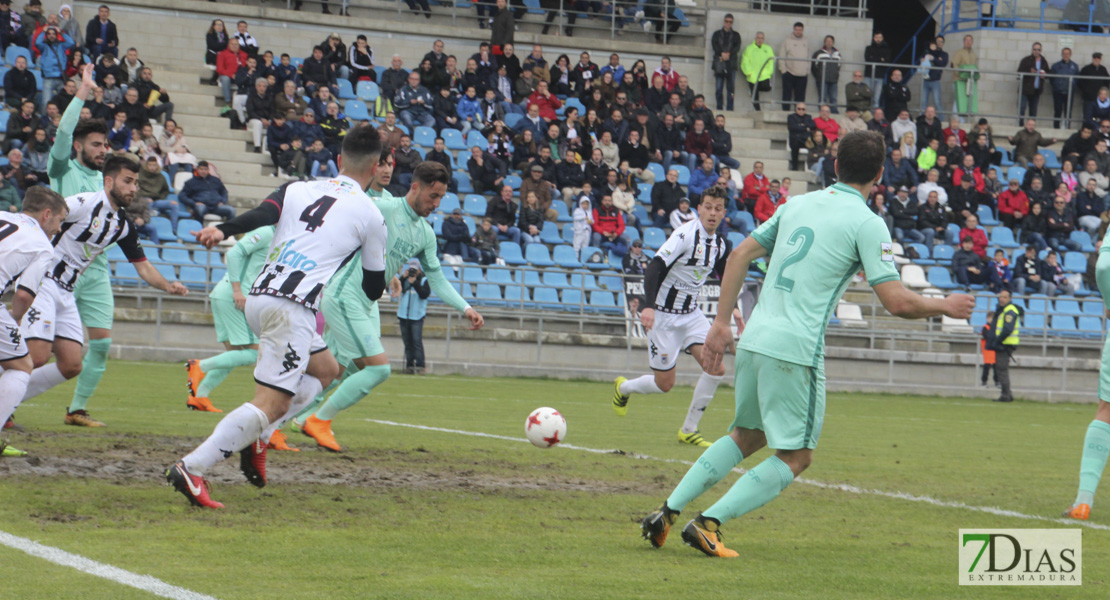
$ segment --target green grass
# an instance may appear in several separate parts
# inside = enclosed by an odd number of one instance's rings
[[[739,561],[710,560],[680,544],[675,531],[665,549],[655,551],[639,538],[637,521],[665,497],[687,469],[683,464],[559,448],[543,451],[524,443],[381,425],[368,418],[523,438],[523,420],[536,406],[554,406],[568,418],[568,444],[685,461],[695,461],[700,451],[674,441],[691,393],[682,387],[665,396],[633,397],[627,418],[615,418],[609,406],[611,384],[541,380],[394,376],[370,397],[338,417],[332,427],[347,451],[338,456],[314,449],[303,435],[290,434],[300,453],[270,453],[270,485],[261,491],[246,484],[231,459],[213,471],[214,497],[229,506],[220,512],[194,509],[162,483],[161,471],[205,437],[221,415],[192,413],[184,407],[184,372],[179,365],[112,362],[90,411],[110,425],[104,430],[73,429],[60,423],[73,386],[62,386],[20,408],[16,418],[29,432],[7,436],[36,459],[0,460],[0,530],[223,599],[258,598],[803,598],[1029,598],[1031,589],[957,588],[957,531],[961,528],[1038,528],[1067,526],[793,483],[776,501],[725,526],[726,543],[741,553]],[[1094,407],[900,396],[831,394],[820,448],[805,478],[1055,517],[1074,497],[1081,441]],[[0,596],[7,598],[150,598],[145,593],[0,547]],[[1035,598],[1107,598],[1110,532],[1084,528],[1084,587],[1037,589]],[[250,369],[240,369],[212,396],[215,405],[229,410],[250,397]],[[722,389],[701,423],[710,440],[721,434],[731,419],[731,390]],[[735,474],[686,509],[689,516],[713,503],[735,479]],[[1110,525],[1110,510],[1098,505],[1091,522]],[[750,467],[768,455],[765,450],[742,464]]]

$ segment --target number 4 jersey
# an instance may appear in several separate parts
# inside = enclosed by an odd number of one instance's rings
[[[841,297],[856,274],[864,270],[871,286],[899,279],[890,235],[883,220],[869,209],[858,191],[844,184],[836,184],[830,187],[794,198],[779,207],[771,218],[754,231],[751,236],[769,252],[769,265],[759,299],[742,335],[739,347],[784,361],[815,368],[823,363],[825,330]]]
[[[384,272],[387,234],[384,218],[379,210],[354,180],[342,176],[334,179],[310,182],[294,182],[281,187],[263,201],[277,206],[280,212],[265,265],[251,289],[251,295],[268,295],[288,299],[314,310],[318,308],[321,291],[337,270],[360,253],[364,270]]]

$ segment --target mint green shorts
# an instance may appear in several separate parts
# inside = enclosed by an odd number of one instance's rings
[[[730,431],[736,427],[761,430],[765,433],[768,447],[777,450],[816,449],[823,422],[826,400],[824,365],[818,368],[802,366],[743,349],[737,349],[735,375],[736,413]]]
[[[1105,340],[1103,349],[1099,375],[1099,379],[1098,398],[1103,401],[1110,402],[1110,335]]]
[[[321,307],[325,319],[324,340],[342,368],[347,368],[358,358],[376,356],[385,352],[381,339],[380,317],[378,303],[370,302],[364,296],[360,298],[342,294],[334,296],[325,294]],[[362,293],[361,288],[357,288],[358,294]]]
[[[211,299],[210,301],[218,342],[227,343],[233,346],[247,346],[259,344],[259,338],[249,326],[244,312],[237,309],[232,301],[220,299]]]
[[[114,300],[108,270],[92,266],[84,271],[79,277],[74,289],[76,304],[84,327],[110,329],[113,325],[114,311]]]

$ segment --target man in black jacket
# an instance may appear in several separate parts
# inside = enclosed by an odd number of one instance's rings
[[[450,217],[442,223],[442,236],[446,243],[443,249],[444,254],[453,254],[461,257],[464,262],[478,263],[480,258],[478,250],[470,246],[471,235],[467,226],[463,219],[462,209],[455,208]]]
[[[989,271],[983,263],[981,258],[973,251],[974,241],[970,236],[965,236],[961,241],[960,249],[955,252],[952,259],[952,271],[957,283],[966,289],[970,289],[970,285],[988,282]],[[997,278],[997,272],[994,273]]]
[[[142,125],[148,122],[147,111],[146,107],[139,102],[138,90],[134,87],[130,87],[125,94],[123,103],[115,108],[116,111],[124,111],[127,116],[126,125],[132,129],[141,129]]]
[[[716,109],[720,111],[725,110],[725,95],[727,92],[727,110],[732,111],[734,107],[735,78],[740,56],[741,42],[741,36],[733,30],[734,16],[729,13],[724,16],[723,28],[713,33],[711,39],[711,46],[713,53],[713,66],[716,82]]]
[[[874,93],[871,104],[872,108],[879,107],[882,97],[881,91],[885,89],[885,80],[887,73],[887,66],[867,64],[864,69],[864,76],[870,79],[870,88]],[[864,59],[866,63],[891,63],[891,51],[884,39],[883,32],[874,32],[872,42],[865,50]]]
[[[912,95],[908,88],[903,82],[903,77],[901,69],[890,69],[890,80],[883,89],[883,103],[886,114],[898,115],[902,110],[906,110],[911,99]]]
[[[672,163],[684,164],[686,159],[685,144],[685,137],[680,128],[674,124],[674,116],[670,114],[664,114],[653,136],[655,152],[655,161],[662,163],[664,171],[669,170]]]
[[[513,200],[513,189],[507,185],[503,185],[500,191],[500,195],[491,197],[488,202],[485,217],[490,219],[497,230],[499,239],[520,244],[521,230],[515,226],[518,207]]]
[[[726,119],[724,115],[717,115],[715,119],[715,127],[710,130],[711,137],[713,142],[713,154],[719,163],[727,166],[733,169],[740,169],[740,162],[730,156],[732,149],[732,139],[731,135],[726,128]]]
[[[324,50],[318,46],[313,49],[312,57],[306,58],[301,68],[302,80],[306,93],[310,96],[314,96],[318,87],[328,87],[333,95],[338,96],[339,92],[336,82],[335,72],[324,58]]]
[[[391,67],[382,72],[378,82],[382,96],[391,101],[395,97],[396,91],[406,84],[409,72],[402,68],[402,60],[399,54],[393,54],[391,62]]]
[[[655,183],[652,188],[651,199],[651,217],[655,227],[666,228],[670,225],[669,219],[670,213],[678,207],[679,200],[685,196],[685,192],[678,182],[678,170],[670,169],[667,173],[664,181]]]
[[[974,177],[969,174],[964,174],[959,185],[948,192],[948,207],[951,211],[950,216],[953,223],[963,224],[969,216],[976,215],[980,204],[991,204],[987,199],[987,194],[977,191],[974,186]]]
[[[105,5],[101,5],[98,9],[98,16],[90,20],[87,25],[85,39],[88,52],[93,59],[106,52],[118,57],[118,50],[119,42],[116,24],[109,19],[110,9]]]
[[[564,160],[556,164],[556,184],[562,193],[564,202],[569,206],[571,205],[573,198],[580,194],[585,181],[585,175],[583,167],[575,162],[575,151],[567,148]]]
[[[41,117],[35,113],[35,103],[30,100],[24,100],[20,112],[13,113],[8,121],[5,137],[4,150],[5,154],[13,148],[21,148],[32,139],[36,125]]]
[[[488,152],[484,151],[478,146],[474,146],[471,150],[471,156],[468,160],[467,167],[471,180],[472,185],[476,193],[481,193],[498,189],[506,174],[505,164]]]
[[[790,168],[794,171],[798,170],[798,158],[800,150],[816,128],[816,125],[812,117],[806,114],[806,104],[800,102],[796,104],[794,114],[789,115],[787,119],[788,135],[790,144],[791,156]]]
[[[32,72],[27,67],[27,59],[23,56],[18,56],[15,61],[15,68],[11,69],[4,75],[4,83],[5,101],[7,105],[18,110],[22,105],[24,101],[30,100],[34,102],[38,94],[37,83]]]
[[[1099,89],[1103,87],[1110,87],[1110,73],[1105,66],[1101,65],[1102,53],[1094,52],[1091,63],[1081,68],[1079,72],[1081,78],[1077,80],[1077,86],[1081,94],[1084,108],[1097,98]],[[1090,115],[1085,113],[1084,122],[1089,121]]]
[[[258,78],[255,82],[255,89],[248,97],[245,110],[247,119],[247,129],[251,132],[254,144],[254,153],[261,153],[263,145],[263,132],[270,126],[273,112],[273,98],[268,89],[268,81],[263,78]]]
[[[173,118],[174,105],[170,100],[170,96],[166,90],[152,81],[152,69],[144,66],[140,71],[139,80],[132,86],[139,91],[139,100],[141,104],[148,106],[148,117],[156,120],[163,115],[167,120]],[[151,97],[156,91],[159,96],[152,106]]]
[[[425,161],[437,162],[443,165],[452,175],[448,188],[451,193],[457,193],[458,182],[453,175],[454,170],[452,158],[445,148],[445,140],[441,137],[435,137],[433,150],[427,152],[425,156]]]
[[[930,250],[938,237],[943,243],[945,237],[947,221],[944,207],[939,204],[939,194],[935,191],[930,191],[925,204],[920,205],[918,209],[917,226],[925,239],[925,243]]]

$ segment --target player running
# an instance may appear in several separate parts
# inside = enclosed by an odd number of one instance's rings
[[[258,337],[249,327],[244,312],[246,297],[242,292],[242,282],[253,283],[264,266],[274,232],[274,226],[264,226],[244,235],[225,256],[227,272],[209,295],[217,340],[225,346],[225,352],[204,360],[192,359],[186,361],[188,397],[187,406],[193,410],[215,412],[224,412],[213,406],[207,396],[237,367],[256,364],[258,355]]]
[[[722,274],[725,263],[725,239],[716,231],[725,214],[726,191],[717,185],[704,192],[697,218],[675,229],[645,270],[644,277],[645,306],[639,318],[648,334],[649,348],[649,366],[655,372],[630,380],[622,376],[616,378],[612,404],[617,415],[624,416],[627,412],[627,404],[632,393],[659,394],[669,392],[675,383],[675,370],[681,351],[691,354],[701,362],[704,339],[709,330],[708,320],[697,305],[700,290],[710,273]],[[678,432],[678,442],[703,447],[710,446],[698,429],[698,424],[723,377],[725,370],[721,365],[703,371],[696,385],[685,422]]]
[[[854,275],[863,269],[883,306],[895,316],[912,319],[943,315],[963,319],[969,317],[975,304],[971,295],[955,294],[943,299],[922,297],[902,286],[893,258],[891,237],[883,221],[866,207],[865,199],[882,174],[885,151],[882,137],[873,132],[853,132],[841,138],[835,167],[839,182],[831,187],[793,198],[732,251],[725,270],[717,315],[705,340],[703,359],[706,368],[719,368],[726,347],[733,341],[729,320],[751,261],[771,255],[765,284],[739,344],[735,359],[736,411],[730,433],[714,442],[699,458],[661,507],[642,520],[642,535],[656,547],[662,546],[680,511],[726,476],[740,461],[767,445],[776,452],[743,475],[722,498],[686,525],[681,532],[683,541],[710,556],[737,557],[738,553],[724,546],[718,531],[724,523],[756,509],[777,497],[810,464],[822,427],[825,404],[824,336],[827,323]]]
[[[336,452],[342,451],[331,430],[331,422],[339,412],[354,405],[387,380],[391,372],[389,359],[381,342],[379,305],[359,292],[362,274],[348,266],[341,270],[326,289],[322,304],[326,325],[324,338],[345,370],[344,378],[335,391],[318,409],[307,408],[294,421],[294,425],[324,448]],[[392,175],[393,157],[388,155],[383,158],[370,194],[378,196],[376,204],[383,214],[390,234],[386,255],[386,272],[392,276],[391,285],[399,295],[400,281],[396,276],[402,265],[414,257],[419,259],[433,292],[448,305],[463,313],[475,330],[483,326],[484,318],[464,300],[443,274],[437,257],[438,243],[434,232],[426,217],[437,210],[450,180],[450,173],[440,163],[422,162],[413,172],[412,184],[406,196],[398,199],[384,189]]]
[[[1088,520],[1099,481],[1110,455],[1110,336],[1104,342],[1098,392],[1099,399],[1095,417],[1088,426],[1084,442],[1080,465],[1078,493],[1072,506],[1065,512],[1063,516],[1081,520]],[[1100,248],[1096,265],[1096,279],[1098,287],[1106,304],[1107,317],[1110,317],[1110,242],[1110,233],[1103,240]]]
[[[117,243],[143,280],[154,287],[174,295],[188,295],[185,286],[179,282],[168,282],[147,260],[139,242],[137,229],[123,210],[131,204],[136,194],[139,166],[130,157],[117,155],[108,158],[103,165],[103,192],[76,194],[65,199],[69,211],[54,241],[53,257],[40,291],[27,313],[22,327],[34,366],[23,401],[32,398],[77,375],[81,370],[83,324],[77,308],[74,290],[85,270],[108,246]],[[46,364],[52,353],[57,361]]]
[[[65,198],[42,185],[28,189],[23,201],[21,213],[0,212],[0,296],[15,287],[11,310],[0,303],[0,423],[5,423],[25,394],[31,375],[33,364],[20,330],[20,322],[34,301],[53,259],[54,251],[50,239],[59,232],[68,210]],[[0,456],[22,456],[27,454],[9,446],[0,438]]]
[[[240,468],[251,483],[261,488],[266,482],[266,445],[260,443],[316,397],[339,373],[339,366],[316,329],[316,314],[324,287],[341,266],[359,257],[363,275],[361,289],[366,298],[377,301],[386,287],[385,271],[386,225],[381,213],[364,191],[376,172],[381,149],[381,141],[375,127],[363,126],[351,130],[344,138],[338,177],[324,181],[288,183],[271,194],[258,207],[231,220],[195,233],[199,242],[210,248],[228,236],[248,232],[267,225],[277,225],[266,263],[250,291],[244,308],[249,326],[259,335],[259,358],[253,374],[257,383],[254,399],[230,412],[218,423],[209,439],[166,471],[166,479],[194,505],[220,509],[224,505],[211,499],[205,475],[214,464],[240,451]]]

